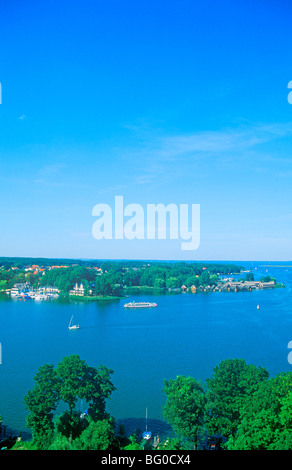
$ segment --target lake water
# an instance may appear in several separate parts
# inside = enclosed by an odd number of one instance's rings
[[[23,399],[28,390],[34,386],[34,376],[38,368],[45,363],[57,365],[65,355],[77,354],[91,366],[105,365],[114,370],[112,380],[117,389],[108,402],[107,409],[115,418],[135,427],[144,422],[145,411],[148,407],[148,418],[158,425],[166,396],[162,392],[164,378],[174,378],[178,375],[190,375],[203,381],[211,376],[213,369],[221,360],[229,358],[243,358],[249,363],[266,367],[272,374],[292,370],[292,366],[288,362],[288,343],[292,338],[292,268],[292,263],[252,263],[257,267],[256,276],[270,274],[286,285],[286,289],[279,289],[238,293],[185,294],[167,295],[133,295],[128,300],[156,301],[158,308],[133,310],[122,308],[125,301],[76,303],[40,302],[8,299],[0,301],[0,340],[2,347],[2,363],[0,367],[0,414],[5,424],[18,431],[27,431],[25,420],[26,412]],[[68,330],[68,324],[72,314],[75,322],[80,324],[80,330]],[[244,266],[249,267],[251,263],[243,262]],[[265,264],[274,265],[267,268]]]

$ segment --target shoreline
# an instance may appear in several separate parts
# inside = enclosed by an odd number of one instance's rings
[[[74,295],[70,295],[67,297],[63,297],[64,300],[83,301],[87,302],[88,301],[104,301],[119,300],[127,298],[124,296],[82,296]]]
[[[227,285],[219,286],[200,286],[196,289],[188,288],[184,289],[180,288],[164,288],[166,287],[157,288],[150,286],[139,286],[125,287],[123,288],[125,295],[119,296],[92,296],[70,295],[61,295],[57,298],[42,299],[46,301],[50,300],[62,302],[62,301],[67,302],[75,301],[82,302],[105,302],[122,300],[127,298],[132,294],[152,294],[156,295],[175,294],[179,295],[184,294],[206,294],[215,293],[246,292],[270,290],[281,288],[285,288],[285,284],[279,283],[270,286],[260,287],[248,286],[243,283],[241,285],[225,286]],[[9,292],[0,291],[0,297],[13,300]],[[21,297],[15,297],[16,300]],[[33,298],[25,300],[34,300]]]

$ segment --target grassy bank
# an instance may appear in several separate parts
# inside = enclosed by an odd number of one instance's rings
[[[147,291],[151,292],[155,291],[156,292],[161,292],[166,291],[166,288],[162,287],[163,288],[155,288],[152,286],[125,286],[124,285],[123,290],[125,293],[134,292],[139,292],[143,291],[147,292]]]
[[[114,296],[79,296],[71,295],[67,297],[69,300],[86,301],[105,301],[120,300],[125,298],[126,297]]]

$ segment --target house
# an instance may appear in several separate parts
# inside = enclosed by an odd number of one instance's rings
[[[58,288],[54,286],[46,286],[39,288],[39,292],[55,294],[58,294],[60,292]]]
[[[261,288],[271,288],[275,287],[275,283],[274,281],[271,281],[267,282],[262,282],[261,284]]]
[[[84,296],[85,291],[84,288],[83,284],[81,283],[79,287],[77,282],[74,287],[69,291],[69,295],[82,296]]]
[[[96,267],[92,268],[97,271],[98,275],[101,275],[103,272],[101,268]]]
[[[58,269],[65,268],[69,268],[69,266],[62,266],[64,265],[60,266],[56,265],[57,266],[50,266],[49,270],[50,269]]]

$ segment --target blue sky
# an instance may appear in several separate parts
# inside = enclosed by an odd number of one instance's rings
[[[0,256],[42,256],[46,257],[222,260],[292,260],[292,151],[292,105],[288,103],[288,84],[292,77],[291,1],[203,1],[173,0],[41,1],[3,1],[0,5],[1,25],[0,36],[1,46],[0,79],[2,86],[2,103],[0,107],[0,197]],[[95,240],[92,235],[92,208],[99,203],[106,203],[114,208],[114,197],[122,194],[125,204],[201,204],[201,240],[199,250],[182,251],[178,240]]]

